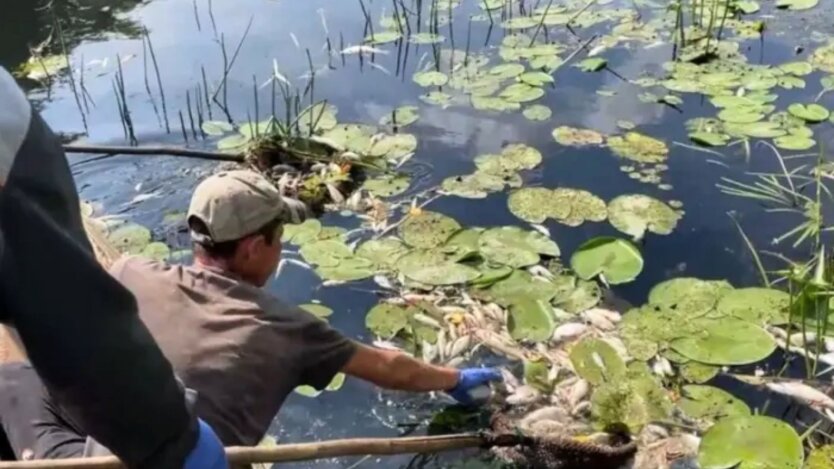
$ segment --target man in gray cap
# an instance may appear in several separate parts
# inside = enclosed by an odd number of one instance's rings
[[[471,404],[470,390],[502,377],[496,370],[485,368],[459,369],[430,365],[400,352],[371,347],[350,340],[310,313],[276,299],[261,288],[274,273],[281,256],[281,238],[285,222],[302,222],[306,215],[303,203],[283,197],[269,181],[253,171],[228,171],[211,176],[197,186],[192,198],[187,219],[194,244],[194,264],[190,266],[171,265],[136,257],[124,259],[114,265],[110,272],[136,296],[141,318],[187,387],[197,390],[196,413],[212,427],[225,445],[255,445],[261,440],[288,394],[300,384],[323,389],[339,371],[386,388],[415,391],[445,391],[463,404]]]

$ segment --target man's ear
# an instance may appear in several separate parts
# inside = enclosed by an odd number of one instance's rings
[[[245,260],[259,257],[266,241],[263,235],[257,234],[255,235],[249,236],[241,240],[238,246],[238,254]]]

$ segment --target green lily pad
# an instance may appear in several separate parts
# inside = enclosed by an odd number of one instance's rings
[[[792,115],[808,122],[815,123],[820,122],[828,118],[830,114],[826,108],[817,104],[806,104],[793,103],[788,108],[788,112]]]
[[[505,29],[525,29],[535,27],[540,23],[539,19],[529,16],[520,16],[511,18],[503,22],[502,25]]]
[[[208,135],[215,136],[223,135],[225,133],[230,132],[234,130],[233,126],[227,122],[223,121],[205,121],[201,126],[204,133]]]
[[[626,373],[626,365],[614,347],[604,340],[592,338],[586,338],[577,343],[570,351],[570,359],[574,369],[579,376],[595,386],[621,379]]]
[[[670,346],[679,353],[692,360],[704,363],[718,365],[737,365],[753,363],[768,357],[776,349],[776,344],[772,336],[759,326],[741,320],[729,318],[724,318],[720,320],[704,321],[698,333],[688,337],[680,337],[670,342]]]
[[[619,196],[609,202],[608,209],[608,217],[610,222],[616,229],[637,239],[641,239],[647,231],[662,235],[668,235],[674,230],[680,218],[680,214],[661,201],[644,195],[635,194]]]
[[[522,113],[526,119],[533,121],[543,121],[548,120],[552,116],[552,112],[547,106],[541,105],[533,105],[525,108]]]
[[[288,224],[284,226],[284,231],[282,237],[282,242],[296,244],[294,245],[302,246],[307,243],[317,240],[322,230],[322,226],[319,220],[311,218],[300,224]]]
[[[410,184],[410,179],[408,175],[404,174],[384,174],[375,178],[366,180],[361,187],[377,197],[390,197],[398,195],[407,190]]]
[[[442,252],[449,256],[450,260],[458,262],[474,257],[478,254],[478,242],[483,229],[477,228],[471,228],[462,230],[453,235],[449,240],[442,248]]]
[[[664,281],[656,285],[649,293],[649,303],[652,305],[681,312],[689,317],[697,317],[705,315],[714,309],[721,297],[733,290],[732,286],[725,281],[708,281],[695,278],[681,277]]]
[[[778,79],[778,85],[785,89],[804,89],[806,86],[806,82],[801,78],[794,76],[786,75]]]
[[[385,135],[374,141],[368,151],[368,156],[385,157],[389,159],[396,159],[401,158],[415,151],[417,147],[417,139],[413,134],[399,133],[394,135]]]
[[[777,0],[776,5],[777,8],[784,9],[793,10],[791,11],[805,10],[813,8],[818,4],[819,0]]]
[[[152,242],[146,246],[139,254],[140,256],[152,259],[159,261],[166,261],[170,257],[171,251],[169,246],[164,243],[160,242]]]
[[[607,144],[616,155],[642,163],[661,163],[665,161],[668,155],[669,149],[663,141],[633,131],[627,133],[623,136],[613,136],[608,138]]]
[[[366,259],[353,257],[342,260],[335,266],[321,266],[315,270],[322,279],[341,282],[346,282],[360,280],[372,277],[375,273],[370,262]]]
[[[546,203],[552,199],[553,192],[545,188],[534,187],[520,189],[510,194],[508,198],[508,208],[515,216],[525,221],[532,223],[542,223],[551,215],[551,207]]]
[[[726,108],[720,111],[717,116],[720,120],[731,123],[751,123],[760,121],[766,116],[762,113],[758,112],[758,108],[738,107]]]
[[[401,38],[401,34],[396,31],[392,31],[377,31],[370,35],[365,38],[365,42],[369,44],[379,45],[388,43],[393,42]]]
[[[236,134],[225,137],[217,142],[216,146],[218,150],[239,150],[251,142],[251,139],[239,134]]]
[[[441,43],[445,41],[444,36],[437,34],[426,32],[419,32],[411,35],[409,41],[415,44],[432,44]]]
[[[693,132],[689,134],[689,138],[696,143],[706,146],[712,146],[714,147],[726,145],[730,140],[730,136],[722,133],[704,132]]]
[[[741,1],[736,1],[734,4],[735,8],[744,14],[752,14],[757,12],[760,10],[760,6],[758,2],[751,0],[743,0]]]
[[[561,223],[573,227],[579,226],[586,221],[592,221],[597,222],[604,221],[607,217],[607,211],[605,202],[595,195],[588,191],[569,188],[558,188],[553,190],[550,198],[542,202],[546,204],[550,209],[550,216],[554,218]]]
[[[472,95],[471,101],[474,108],[478,110],[487,110],[503,112],[519,110],[521,106],[519,102],[512,102],[500,97],[480,96]]]
[[[452,104],[453,97],[449,94],[444,92],[438,91],[432,91],[428,93],[420,96],[419,99],[424,102],[433,105],[439,106],[445,109]]]
[[[606,282],[612,285],[627,283],[634,280],[643,269],[643,259],[638,249],[630,242],[612,237],[597,237],[582,244],[570,259],[571,267],[581,279],[589,280],[599,275]]]
[[[774,139],[774,144],[780,149],[800,151],[807,150],[814,147],[817,143],[814,139],[798,135],[790,134],[785,136],[779,137]]]
[[[594,72],[599,71],[603,69],[607,66],[607,60],[603,58],[597,57],[591,57],[583,60],[575,65],[578,68],[585,72]]]
[[[597,282],[593,281],[578,280],[573,285],[573,287],[566,291],[559,291],[553,301],[556,306],[565,311],[572,314],[578,314],[599,304],[602,298],[602,292]]]
[[[501,153],[501,163],[503,167],[516,171],[518,170],[533,169],[541,163],[542,159],[541,153],[536,149],[528,145],[519,143],[514,143],[504,147]],[[484,169],[480,164],[479,168]],[[477,159],[475,164],[478,164]]]
[[[682,364],[679,369],[681,377],[688,382],[699,384],[705,383],[717,376],[720,370],[720,367],[704,364],[697,362],[689,361],[689,362]]]
[[[353,253],[349,247],[341,241],[335,240],[325,240],[307,243],[301,247],[300,252],[306,262],[323,267],[334,267],[340,264],[343,260],[353,258]]]
[[[411,279],[429,285],[449,285],[465,283],[480,277],[480,272],[468,266],[449,261],[446,256],[441,253],[433,251],[421,251],[417,250],[409,253],[399,258],[396,264],[397,268],[402,274]]]
[[[499,96],[506,101],[514,103],[523,103],[533,101],[538,99],[544,95],[545,91],[541,88],[535,86],[531,86],[525,83],[516,83],[511,85],[510,85],[501,92]]]
[[[625,425],[631,434],[637,434],[646,425],[654,421],[668,420],[672,407],[665,390],[647,371],[636,376],[605,383],[594,391],[591,400],[592,418],[597,428],[603,429],[612,425]]]
[[[546,301],[529,298],[521,298],[512,304],[509,311],[508,329],[514,340],[536,342],[544,342],[550,339],[555,328],[555,323],[552,312],[552,308]]]
[[[484,258],[489,261],[518,268],[536,264],[539,260],[539,253],[555,257],[559,255],[559,249],[556,243],[537,232],[533,231],[528,232],[516,227],[500,227],[487,230],[479,236],[479,251]]]
[[[504,306],[512,304],[524,299],[536,299],[544,301],[550,301],[558,292],[557,286],[550,282],[533,278],[529,273],[519,270],[515,270],[506,278],[497,282],[484,292],[490,299]]]
[[[393,125],[400,127],[404,127],[413,123],[419,120],[418,107],[410,105],[401,106],[388,113],[381,118],[379,122],[382,126]]]
[[[55,76],[63,70],[69,67],[69,63],[66,55],[61,55],[58,54],[45,56],[37,55],[31,57],[17,69],[16,75],[23,76],[31,80],[38,81],[43,81]]]
[[[359,245],[354,255],[368,260],[380,270],[394,270],[397,261],[400,257],[409,252],[409,248],[398,239],[389,237],[376,240],[369,240]]]
[[[509,266],[492,264],[488,262],[482,262],[476,267],[480,273],[480,276],[469,283],[473,284],[481,288],[488,287],[501,280],[508,278],[514,270],[513,268]]]
[[[430,249],[444,244],[453,234],[462,228],[457,221],[445,215],[436,212],[422,211],[418,213],[409,215],[408,218],[398,227],[398,233],[401,239],[407,244],[414,247]]]
[[[807,457],[805,468],[808,469],[830,469],[834,468],[834,445],[829,444],[812,449]]]
[[[323,136],[348,150],[361,155],[367,154],[371,146],[371,137],[376,133],[376,129],[371,126],[360,124],[340,124],[330,130],[325,132]]]
[[[759,138],[772,138],[784,136],[787,133],[778,122],[762,121],[760,122],[742,124],[726,124],[724,130],[731,134]]]
[[[490,69],[488,73],[493,76],[499,79],[503,79],[512,78],[516,77],[524,73],[525,69],[524,65],[519,63],[505,63],[496,66]]]
[[[322,392],[309,385],[301,385],[294,388],[294,392],[305,397],[312,398],[318,397]]]
[[[682,387],[681,398],[677,403],[680,409],[690,418],[699,420],[718,421],[726,417],[750,416],[750,408],[742,401],[725,391],[711,386],[699,385],[687,385]]]
[[[803,464],[804,453],[802,443],[796,432],[789,424],[771,417],[757,415],[755,416],[742,416],[722,419],[708,430],[701,440],[698,458],[699,466],[704,469],[723,469],[732,467],[740,469],[769,468],[800,469]]]
[[[543,393],[548,394],[553,391],[553,383],[549,378],[549,369],[548,362],[543,359],[536,360],[525,360],[523,364],[523,369],[524,383],[533,387]]]
[[[448,76],[441,72],[430,70],[415,73],[413,77],[414,82],[423,87],[442,86],[448,82]]]
[[[518,76],[518,80],[523,83],[533,86],[541,87],[542,86],[549,83],[553,83],[554,81],[553,77],[549,74],[541,71],[533,71],[524,73]]]
[[[576,128],[565,126],[555,128],[552,134],[555,140],[562,145],[571,146],[601,145],[604,140],[603,135],[593,130]]]
[[[376,335],[384,339],[390,339],[397,335],[401,330],[405,329],[408,324],[409,315],[406,309],[395,305],[384,303],[380,303],[372,308],[367,314],[365,318],[365,324],[367,328]]]
[[[555,54],[553,55],[541,55],[533,57],[529,59],[529,64],[532,69],[543,70],[549,73],[551,73],[557,69],[563,62],[562,58]]]
[[[149,229],[143,226],[133,223],[127,223],[120,226],[108,234],[108,239],[113,246],[120,252],[136,255],[141,253],[151,242],[151,233]]]
[[[326,386],[325,391],[334,392],[340,390],[344,384],[346,377],[345,373],[336,373],[330,383]]]
[[[306,108],[300,112],[297,118],[300,129],[304,132],[309,132],[312,126],[313,132],[321,132],[334,129],[339,124],[336,117],[338,110],[334,105],[328,103],[320,102]],[[258,133],[262,135],[270,133],[270,128],[275,124],[269,120],[258,124]]]
[[[790,295],[786,292],[774,289],[754,287],[727,291],[719,300],[716,308],[719,313],[756,323],[781,324],[787,322],[789,313]]]
[[[300,308],[321,319],[324,319],[332,315],[333,311],[332,309],[328,307],[321,304],[315,303],[305,304],[299,305]]]

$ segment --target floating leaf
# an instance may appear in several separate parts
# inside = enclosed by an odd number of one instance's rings
[[[608,217],[611,224],[620,231],[632,236],[636,239],[641,239],[647,231],[662,235],[668,235],[674,230],[680,217],[679,213],[674,210],[664,203],[648,196],[636,194],[616,197],[608,204]]]
[[[732,286],[725,281],[707,281],[695,278],[682,277],[667,280],[656,285],[649,293],[649,304],[659,307],[673,309],[682,313],[689,317],[698,317],[708,313],[714,309],[720,298],[732,290]]]
[[[29,58],[18,70],[16,74],[27,78],[31,80],[41,81],[50,79],[63,70],[69,67],[69,63],[66,55],[52,55],[44,56],[36,55]]]
[[[745,321],[727,318],[713,321],[705,320],[696,334],[686,337],[680,337],[670,342],[672,348],[689,359],[704,363],[718,365],[737,365],[753,363],[768,357],[776,349],[776,344],[772,336],[760,327]]]
[[[365,259],[355,257],[342,260],[338,265],[331,267],[326,267],[322,266],[315,270],[322,279],[343,282],[361,280],[373,276],[374,272],[370,262]]]
[[[550,119],[552,112],[549,108],[543,105],[534,105],[526,107],[523,111],[523,114],[526,119],[533,121],[544,121]]]
[[[573,146],[600,145],[603,143],[603,135],[593,130],[587,129],[574,128],[565,126],[555,128],[552,134],[555,140],[562,145]]]
[[[393,135],[385,135],[373,141],[368,151],[368,155],[372,156],[383,157],[390,159],[399,159],[415,151],[417,147],[417,140],[415,136],[411,134],[400,133]]]
[[[681,410],[690,418],[699,420],[718,421],[726,417],[750,416],[750,409],[745,403],[726,391],[711,386],[697,385],[687,385],[682,387],[681,398],[677,403]]]
[[[721,469],[733,467],[740,469],[769,468],[800,469],[803,464],[804,453],[802,443],[795,430],[788,424],[772,417],[757,415],[755,416],[742,416],[722,419],[708,430],[701,440],[698,458],[699,466],[704,469]]]
[[[774,289],[754,287],[727,291],[719,300],[716,308],[719,313],[756,323],[780,324],[788,322],[788,309],[790,305],[790,295],[786,292]]]
[[[762,121],[760,122],[742,124],[726,124],[724,127],[727,132],[734,135],[738,135],[750,137],[763,138],[773,138],[783,136],[787,133],[778,122]]]
[[[445,108],[452,104],[452,95],[439,91],[432,91],[428,93],[419,97],[423,102],[430,104],[439,106]]]
[[[336,373],[330,383],[326,386],[325,391],[334,392],[340,390],[344,384],[346,377],[345,373]]]
[[[544,301],[549,301],[559,292],[556,285],[548,281],[540,280],[533,278],[529,273],[519,270],[515,270],[510,276],[497,282],[486,291],[486,295],[494,301],[504,306],[515,303],[524,299],[538,299]]]
[[[777,8],[784,9],[793,10],[793,11],[810,9],[817,6],[819,0],[777,0],[776,5]]]
[[[550,74],[544,72],[538,71],[533,71],[524,73],[518,76],[518,80],[522,82],[531,86],[536,86],[540,87],[546,84],[555,82],[553,78]]]
[[[357,249],[355,255],[368,260],[380,270],[393,270],[398,259],[409,251],[408,247],[396,238],[384,238],[376,240],[374,239],[362,243]]]
[[[546,301],[529,298],[521,298],[511,305],[509,314],[508,327],[511,336],[516,340],[522,340],[534,342],[544,342],[550,339],[555,328],[555,324],[552,312],[552,308]]]
[[[375,178],[366,180],[361,187],[377,197],[390,197],[398,195],[408,189],[410,182],[409,176],[405,174],[384,174]]]
[[[780,149],[800,151],[809,149],[815,146],[816,142],[814,139],[802,136],[800,135],[791,134],[780,137],[774,139],[774,144]]]
[[[405,308],[387,303],[380,303],[372,308],[367,314],[365,318],[365,324],[367,328],[377,336],[385,339],[389,339],[395,336],[408,325],[408,321],[409,315]]]
[[[540,98],[545,94],[544,90],[538,87],[529,85],[525,83],[518,83],[507,86],[500,94],[500,97],[509,102],[520,103],[533,101]]]
[[[530,146],[520,143],[510,144],[504,147],[501,153],[502,162],[504,166],[514,170],[533,169],[541,163],[542,159],[541,153],[536,149]]]
[[[341,124],[324,133],[323,136],[348,150],[361,155],[367,154],[371,146],[371,137],[376,133],[376,129],[371,126],[359,124]]]
[[[737,1],[733,4],[735,8],[745,14],[752,14],[757,12],[760,10],[760,6],[758,2],[751,0],[743,0],[741,1]]]
[[[312,398],[318,397],[322,392],[317,390],[312,386],[308,385],[302,385],[295,387],[294,392],[301,395],[305,397]]]
[[[251,140],[243,135],[238,134],[234,134],[226,137],[218,141],[216,145],[218,150],[239,150],[243,147],[247,145]]]
[[[643,266],[643,259],[638,249],[631,242],[611,237],[597,237],[582,244],[570,259],[571,267],[580,278],[587,280],[599,276],[607,283],[615,285],[633,281],[642,270]]]
[[[591,57],[585,59],[574,66],[579,68],[585,72],[594,72],[599,71],[603,69],[607,66],[607,60],[603,58],[597,57]]]
[[[514,111],[520,109],[521,107],[520,103],[516,102],[511,102],[499,97],[479,96],[472,95],[471,101],[474,108],[478,110],[489,110],[502,112],[509,111]]]
[[[494,67],[489,70],[489,74],[499,79],[504,79],[516,77],[524,73],[525,69],[524,65],[517,63],[504,63]]]
[[[420,248],[433,248],[444,244],[453,234],[462,228],[454,219],[439,213],[427,211],[423,211],[416,214],[412,214],[399,226],[398,231],[400,238],[409,245]]]
[[[417,106],[405,105],[407,106],[401,106],[388,113],[381,118],[379,122],[382,126],[391,125],[399,127],[404,127],[413,123],[419,119],[418,108]]]
[[[516,227],[500,227],[487,230],[479,236],[479,251],[484,258],[489,261],[518,268],[536,264],[539,260],[539,253],[555,257],[559,255],[559,249],[556,243],[537,232],[533,231],[528,232]]]
[[[597,282],[593,281],[577,280],[573,287],[566,292],[561,290],[553,300],[556,306],[565,311],[572,314],[578,314],[599,304],[602,298],[602,292]]]
[[[717,376],[720,370],[720,367],[690,361],[680,366],[680,374],[683,379],[689,382],[700,384],[705,383]],[[672,350],[667,350],[668,352]]]
[[[169,247],[165,243],[159,242],[153,242],[145,246],[139,254],[140,256],[152,259],[159,261],[166,261],[170,256],[171,252]]]
[[[834,466],[834,445],[829,444],[815,448],[811,450],[806,461],[805,469],[832,469]]]
[[[442,252],[448,256],[450,261],[459,262],[478,255],[478,241],[483,230],[472,228],[460,231],[451,237],[447,243],[442,248]]]
[[[543,223],[550,215],[552,208],[546,204],[552,197],[552,191],[545,188],[523,188],[512,193],[508,199],[508,208],[514,215],[523,220],[533,223]]]
[[[300,252],[306,262],[323,267],[334,267],[340,264],[343,260],[353,258],[353,252],[345,243],[335,240],[325,240],[306,243],[301,247]]]
[[[820,122],[828,118],[830,114],[826,108],[817,104],[806,104],[793,103],[788,108],[788,112],[792,115],[808,122],[815,123]]]
[[[543,359],[539,359],[537,360],[525,360],[523,364],[524,375],[524,383],[533,387],[543,393],[550,394],[553,390],[553,382],[549,378],[549,372],[550,370],[547,362]]]
[[[444,192],[453,195],[465,198],[478,199],[486,197],[491,192],[501,191],[504,187],[506,183],[502,177],[495,175],[479,171],[471,175],[455,176],[447,178],[442,182],[441,187]]]
[[[402,274],[411,279],[429,285],[448,285],[466,283],[479,277],[480,272],[468,266],[451,262],[441,253],[433,251],[421,251],[417,250],[409,253],[399,258],[396,264],[397,268]]]
[[[365,38],[365,42],[371,44],[378,45],[393,42],[400,39],[401,35],[396,31],[392,31],[378,31],[374,32],[370,35]]]
[[[314,303],[305,304],[299,305],[300,308],[321,319],[324,319],[332,315],[333,311],[332,309],[328,307],[321,304]]]
[[[765,117],[763,113],[758,112],[758,108],[738,107],[728,108],[722,110],[718,113],[717,117],[723,121],[731,123],[751,123],[760,121]]]
[[[570,360],[577,375],[596,386],[621,379],[626,373],[626,365],[614,347],[604,340],[592,338],[586,338],[577,343],[570,351]]]
[[[223,121],[205,121],[201,126],[204,133],[208,135],[215,136],[223,135],[225,133],[230,132],[234,130],[233,126],[227,122]]]
[[[730,136],[722,133],[704,132],[693,132],[689,134],[689,138],[696,143],[707,146],[723,146],[730,142]]]
[[[594,391],[591,399],[592,407],[592,417],[597,427],[601,429],[614,425],[625,425],[631,434],[637,434],[642,427],[654,421],[661,421],[666,420],[671,412],[671,404],[663,387],[646,371],[638,376],[607,382]]]
[[[117,228],[108,235],[108,239],[115,249],[121,252],[135,255],[139,254],[150,244],[151,238],[151,233],[149,229],[143,226],[133,223],[126,223]]]
[[[311,127],[313,132],[320,132],[332,130],[339,124],[336,117],[338,110],[334,105],[325,102],[321,102],[309,106],[299,113],[297,118],[298,124],[302,132],[310,132]],[[258,124],[258,134],[269,134],[274,124],[271,120],[267,120]]]
[[[282,237],[282,242],[294,244],[300,246],[317,239],[322,230],[322,226],[319,220],[311,218],[300,224],[288,224],[284,226],[284,231]]]
[[[550,207],[550,216],[554,218],[561,223],[570,226],[575,227],[580,225],[586,221],[592,221],[597,222],[604,221],[607,217],[607,211],[605,202],[595,195],[590,192],[583,190],[567,188],[558,188],[553,190],[550,198],[544,202]]]
[[[642,163],[660,163],[666,160],[668,153],[668,148],[665,143],[657,139],[633,131],[627,133],[623,136],[615,136],[609,137],[607,143],[614,153],[621,157],[626,158]]]
[[[429,71],[425,71],[414,73],[413,79],[417,84],[423,87],[438,86],[444,86],[448,81],[448,76],[441,72],[431,70]]]
[[[410,42],[416,44],[433,44],[445,42],[445,38],[441,35],[436,34],[427,32],[422,32],[420,33],[412,34],[410,38]]]

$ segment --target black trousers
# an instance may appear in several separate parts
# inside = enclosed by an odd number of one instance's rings
[[[46,390],[34,369],[27,363],[11,363],[0,365],[0,431],[0,460],[53,459],[77,457],[83,455],[86,439],[50,403]]]

